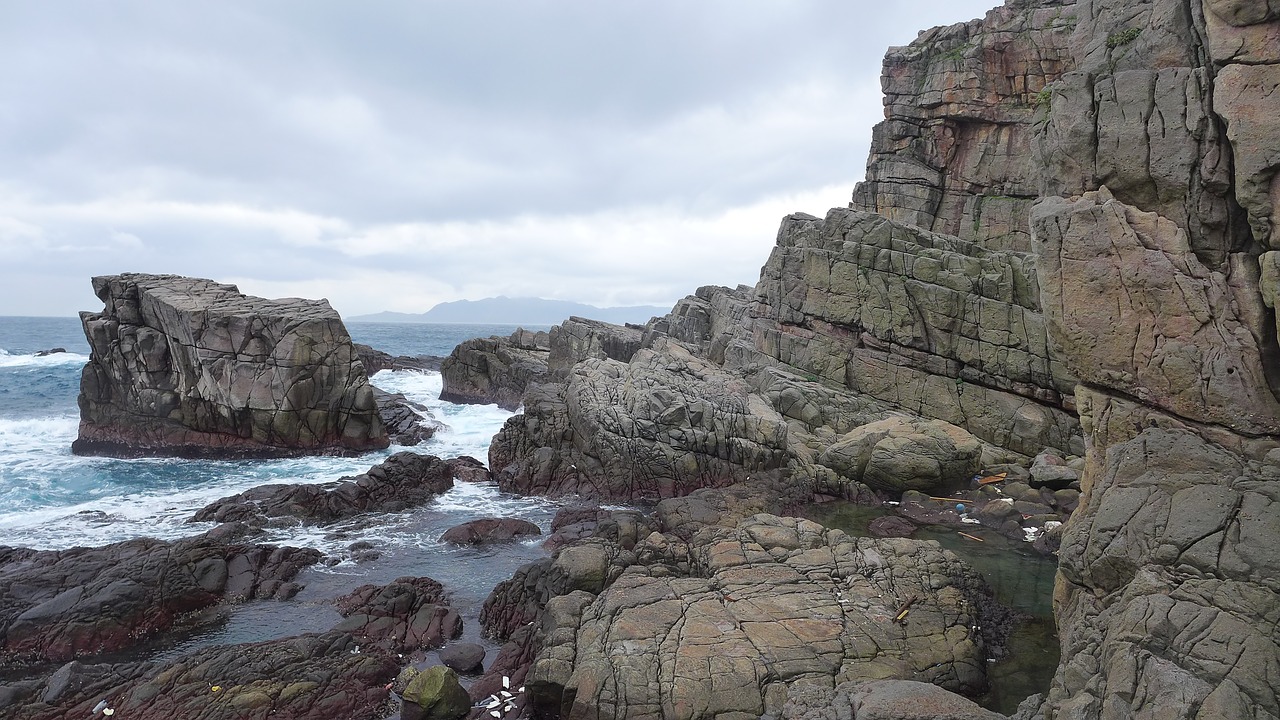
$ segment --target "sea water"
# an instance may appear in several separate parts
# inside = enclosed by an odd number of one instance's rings
[[[412,448],[395,447],[354,457],[325,456],[266,460],[123,459],[75,456],[69,451],[78,429],[77,393],[88,350],[78,318],[0,318],[0,545],[53,549],[102,545],[142,536],[171,540],[204,533],[214,524],[188,522],[195,511],[216,500],[265,483],[323,483],[362,473],[394,452],[407,449],[446,458],[467,455],[486,462],[489,442],[511,413],[493,405],[457,405],[439,400],[442,380],[438,372],[380,371],[370,382],[423,405],[445,426],[432,440]],[[546,555],[536,540],[482,548],[459,548],[440,543],[438,537],[451,526],[482,517],[523,517],[547,531],[557,506],[550,500],[501,493],[493,483],[460,483],[425,506],[404,512],[368,515],[331,525],[273,527],[255,541],[317,548],[329,558],[298,578],[307,588],[289,603],[250,603],[234,608],[218,627],[155,649],[159,654],[181,652],[212,643],[240,642],[327,629],[338,621],[331,599],[364,583],[385,583],[404,575],[426,575],[443,582],[464,618],[474,619],[487,592],[522,564]],[[445,355],[468,338],[510,334],[517,326],[352,323],[347,326],[353,339],[394,355]],[[373,555],[351,550],[356,542],[372,545]],[[38,352],[61,347],[67,351],[39,356]]]

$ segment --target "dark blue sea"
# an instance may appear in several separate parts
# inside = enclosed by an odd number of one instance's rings
[[[245,461],[86,458],[69,452],[78,427],[77,393],[88,350],[78,318],[0,317],[0,545],[53,549],[101,545],[140,536],[174,539],[203,533],[213,526],[187,520],[208,502],[269,482],[320,483],[363,472],[400,447],[356,457],[326,457]],[[547,529],[557,507],[551,501],[503,494],[492,484],[461,484],[428,505],[413,511],[359,519],[348,526],[271,528],[267,542],[314,547],[328,554],[331,563],[306,573],[307,589],[290,603],[254,603],[237,609],[219,632],[191,639],[189,646],[260,639],[303,631],[328,629],[337,619],[327,599],[366,582],[386,582],[403,575],[428,575],[446,584],[464,617],[471,616],[490,589],[520,565],[544,554],[536,541],[485,549],[457,548],[438,543],[439,534],[455,524],[486,516],[520,516]],[[429,408],[432,415],[447,426],[433,440],[412,450],[448,457],[467,455],[486,461],[489,441],[511,413],[495,406],[459,405],[440,402],[441,376],[434,372],[383,371],[370,378],[377,387],[401,393]],[[468,338],[510,334],[517,326],[377,323],[349,323],[352,338],[394,355],[445,355]],[[372,542],[379,559],[356,562],[348,546],[357,541]],[[306,613],[297,612],[298,603],[315,607]],[[37,356],[54,347],[67,352]]]

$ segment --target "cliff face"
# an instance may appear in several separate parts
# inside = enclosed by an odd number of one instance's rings
[[[774,480],[779,499],[815,492],[855,498],[896,478],[908,487],[1050,450],[1084,456],[1079,503],[1063,535],[1055,602],[1064,658],[1042,711],[1051,720],[1280,717],[1280,600],[1280,358],[1275,307],[1280,290],[1280,8],[1273,0],[1010,0],[981,20],[927,31],[908,47],[889,50],[884,71],[886,118],[875,130],[866,176],[848,208],[786,218],[755,288],[703,288],[647,327],[642,350],[629,357],[585,361],[525,394],[526,414],[512,418],[492,446],[491,465],[502,482],[520,489],[630,497],[679,495],[699,487]]]
[[[93,278],[95,292],[105,305],[103,312],[80,315],[92,352],[83,372],[80,398],[81,426],[73,451],[83,454],[136,455],[261,456],[333,451],[358,451],[387,447],[388,441],[367,377],[341,319],[324,300],[268,300],[242,295],[234,286],[170,275],[128,274]]]
[[[1280,716],[1275,679],[1280,656],[1276,627],[1280,524],[1280,414],[1275,312],[1277,231],[1272,218],[1280,195],[1280,8],[1261,2],[1083,0],[1077,3],[1008,3],[981,21],[928,32],[909,48],[891,50],[885,64],[887,120],[877,128],[866,182],[856,190],[854,206],[973,241],[988,251],[1030,250],[1024,258],[1038,286],[1040,318],[1054,390],[1071,380],[1087,453],[1081,502],[1062,539],[1056,605],[1064,659],[1045,708],[1046,718],[1246,718]],[[994,197],[1000,213],[987,214]]]

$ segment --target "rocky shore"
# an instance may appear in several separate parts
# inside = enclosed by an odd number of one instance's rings
[[[205,508],[200,519],[233,522],[198,538],[172,543],[145,540],[57,553],[0,549],[0,639],[6,669],[48,664],[0,685],[0,718],[54,718],[120,711],[124,717],[472,718],[1013,718],[1032,720],[1278,718],[1280,531],[1280,369],[1275,302],[1280,282],[1280,237],[1274,227],[1280,140],[1280,15],[1273,7],[1226,0],[1009,0],[982,19],[928,31],[884,60],[885,116],[849,208],[786,217],[755,287],[705,287],[641,328],[570,318],[550,331],[468,341],[441,363],[445,398],[521,409],[491,442],[487,469],[472,460],[402,455],[334,487],[284,486],[254,489]],[[122,276],[94,281],[108,310],[84,318],[95,352],[85,379],[85,442],[117,442],[129,426],[171,448],[223,431],[234,448],[355,449],[387,441],[362,365],[323,307],[297,310],[317,323],[298,336],[255,328],[227,348],[213,343],[235,325],[192,310],[170,276]],[[415,575],[353,589],[333,602],[343,619],[332,631],[248,645],[219,646],[160,662],[106,658],[220,603],[289,596],[298,568],[321,559],[314,551],[251,544],[249,525],[327,522],[364,513],[407,511],[457,481],[492,480],[505,491],[564,499],[540,558],[495,586],[475,621],[500,650],[468,678],[420,653],[456,639],[464,621],[438,581]],[[1062,659],[1052,680],[1007,716],[977,706],[1020,620],[957,553],[915,536],[925,524],[981,544],[980,526],[1059,558],[1052,600]],[[303,385],[343,412],[300,415],[278,349],[305,346],[309,332],[325,340],[328,384]],[[187,352],[263,362],[262,386],[185,373]],[[875,509],[865,537],[795,517],[813,504],[840,501]],[[534,533],[516,521],[461,526],[449,540],[463,546],[515,542]],[[200,295],[238,308],[246,299],[210,282]],[[176,431],[170,421],[190,415],[198,423]]]

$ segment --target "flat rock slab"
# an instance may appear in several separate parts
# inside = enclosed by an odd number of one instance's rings
[[[543,710],[573,716],[591,711],[603,718],[753,716],[781,707],[788,683],[803,678],[840,682],[869,676],[920,679],[957,691],[977,691],[986,685],[984,640],[978,631],[984,583],[955,556],[932,543],[901,539],[854,538],[805,520],[757,514],[732,528],[708,527],[687,545],[688,573],[675,571],[686,546],[653,536],[635,548],[636,555],[651,562],[630,566],[596,598],[580,590],[550,600],[543,621],[544,644],[527,681],[532,702]]]
[[[346,633],[333,632],[256,643],[211,647],[163,664],[138,663],[70,668],[81,682],[61,690],[52,703],[37,695],[15,699],[4,716],[13,720],[62,720],[66,718],[103,718],[93,709],[105,701],[115,717],[136,720],[175,720],[182,717],[218,720],[277,717],[298,720],[379,720],[385,716],[386,684],[395,677],[399,666],[390,654],[363,645]],[[49,682],[48,693],[61,670]]]

